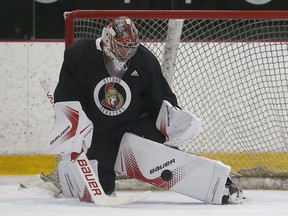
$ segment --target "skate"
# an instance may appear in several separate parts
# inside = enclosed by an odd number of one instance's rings
[[[245,202],[246,197],[244,197],[243,192],[238,186],[233,183],[230,177],[228,177],[227,180],[225,187],[226,187],[227,191],[223,197],[222,199],[222,203],[223,205],[230,204],[241,204],[244,200]]]

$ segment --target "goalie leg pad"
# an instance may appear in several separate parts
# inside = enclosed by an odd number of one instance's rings
[[[76,189],[76,185],[74,179],[74,177],[70,169],[68,161],[60,161],[58,165],[58,172],[60,183],[62,190],[64,196],[68,198],[72,198],[73,197],[77,198],[78,196],[77,190]]]
[[[151,184],[160,187],[200,200],[207,203],[218,204],[222,204],[222,199],[225,189],[225,184],[231,170],[229,166],[225,165],[221,162],[183,152],[149,140],[140,137],[130,133],[125,133],[122,139],[115,165],[115,171],[131,177]]]
[[[91,197],[83,180],[73,165],[74,164],[70,161],[61,161],[58,166],[58,170],[60,182],[63,193],[64,196],[68,198],[75,197],[75,198],[79,198],[80,201],[91,202],[92,202]],[[95,160],[89,160],[89,162],[95,173],[97,173],[97,161]]]
[[[83,180],[77,182],[77,190],[83,188],[87,191],[90,196],[91,200],[95,203],[99,205],[120,205],[138,201],[146,198],[149,194],[149,192],[143,192],[143,193],[118,197],[107,196],[104,191],[99,181],[98,176],[98,169],[94,169],[86,156],[83,152],[77,156],[69,165],[70,166],[74,176]],[[99,166],[97,160],[93,160],[93,167]],[[81,185],[79,185],[83,183],[85,185],[84,187]],[[83,192],[77,191],[81,194]]]

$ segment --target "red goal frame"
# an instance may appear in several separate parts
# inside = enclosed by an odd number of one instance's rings
[[[162,18],[171,19],[182,19],[186,18],[201,19],[256,19],[288,19],[288,11],[273,11],[267,10],[259,11],[251,10],[253,11],[227,10],[194,10],[196,11],[188,10],[156,10],[136,10],[138,11],[122,10],[77,10],[73,11],[64,13],[65,23],[65,45],[66,47],[71,44],[74,40],[74,20],[78,18],[87,18],[87,19],[96,17],[99,18],[114,18],[120,16],[127,16],[131,18],[143,18],[158,19]]]

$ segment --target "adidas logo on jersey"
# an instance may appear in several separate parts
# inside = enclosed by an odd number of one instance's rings
[[[138,72],[135,70],[131,73],[131,76],[139,76]]]

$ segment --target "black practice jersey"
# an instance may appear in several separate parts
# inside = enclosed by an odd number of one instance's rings
[[[176,96],[172,92],[170,88],[162,74],[160,66],[155,56],[146,48],[141,44],[136,53],[129,61],[129,66],[122,78],[111,77],[106,69],[103,57],[103,53],[96,45],[95,40],[87,39],[80,39],[74,43],[65,50],[64,59],[60,74],[59,81],[54,94],[55,102],[66,101],[79,101],[88,118],[94,123],[94,135],[118,136],[122,136],[125,131],[139,120],[140,116],[144,113],[149,113],[156,119],[163,100],[169,101],[172,105],[177,106]]]

